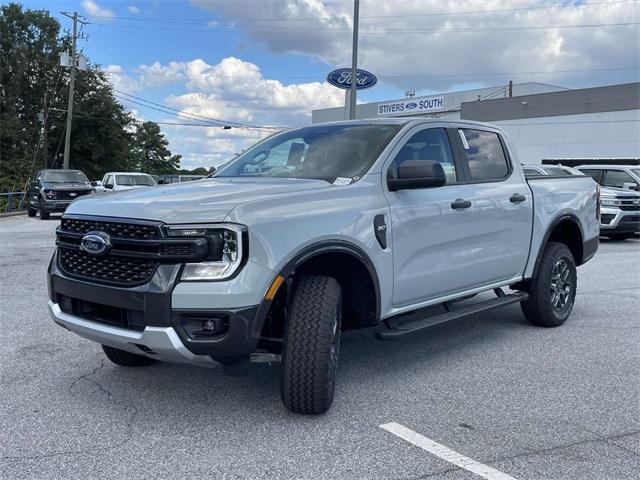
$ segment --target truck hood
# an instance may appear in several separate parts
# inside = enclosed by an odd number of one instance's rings
[[[72,203],[65,211],[70,214],[90,215],[155,220],[173,224],[195,222],[219,222],[224,220],[231,210],[241,203],[259,200],[266,197],[296,195],[303,192],[307,194],[331,187],[328,182],[317,180],[270,178],[239,178],[213,178],[196,181],[167,185],[150,188],[141,188],[117,192],[108,195],[93,195],[80,198]]]
[[[640,192],[632,190],[613,187],[602,187],[601,185],[600,189],[601,195],[620,197],[635,197],[640,198]]]

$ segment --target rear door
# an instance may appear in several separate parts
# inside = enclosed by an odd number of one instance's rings
[[[463,200],[468,201],[469,207],[458,212],[467,227],[467,233],[461,253],[464,252],[467,265],[465,275],[468,279],[469,286],[482,286],[511,280],[523,273],[528,258],[533,220],[532,193],[521,174],[514,169],[505,144],[499,133],[475,127],[456,128],[458,134],[453,136],[457,155],[460,159],[464,169],[464,179],[468,189],[467,195]]]

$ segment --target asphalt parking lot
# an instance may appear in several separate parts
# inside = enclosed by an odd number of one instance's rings
[[[0,338],[0,479],[47,478],[130,478],[463,479],[482,478],[455,465],[448,450],[439,456],[388,431],[392,422],[420,435],[489,469],[486,478],[549,479],[637,479],[640,463],[640,239],[618,242],[603,240],[596,258],[579,269],[579,290],[573,315],[564,326],[552,330],[529,326],[517,306],[435,327],[414,337],[395,342],[377,342],[370,331],[349,332],[343,336],[336,397],[332,410],[320,417],[304,417],[287,412],[279,401],[277,364],[256,364],[246,377],[225,377],[220,370],[165,364],[136,369],[117,367],[106,360],[98,346],[57,327],[47,316],[45,271],[53,246],[57,216],[48,221],[24,217],[0,218]]]

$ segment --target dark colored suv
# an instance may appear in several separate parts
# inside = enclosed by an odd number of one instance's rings
[[[33,218],[39,210],[40,218],[44,220],[48,219],[51,213],[56,212],[64,212],[68,205],[77,198],[95,191],[88,179],[82,171],[76,170],[48,169],[44,169],[37,172],[29,186],[28,193],[28,215]]]

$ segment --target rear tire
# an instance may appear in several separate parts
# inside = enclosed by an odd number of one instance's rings
[[[331,405],[334,397],[335,379],[339,350],[342,308],[340,284],[333,278],[322,276],[306,276],[301,278],[293,295],[291,306],[286,322],[283,346],[280,384],[282,401],[287,408],[293,412],[305,414],[321,414],[327,411]]]
[[[529,322],[533,325],[547,327],[555,327],[563,324],[571,313],[575,299],[577,284],[577,275],[574,257],[568,247],[564,244],[556,242],[549,242],[546,247],[536,276],[523,290],[529,294],[529,299],[521,303],[522,311]]]
[[[27,211],[28,217],[35,217],[37,213],[37,209],[36,209],[29,207]]]
[[[103,350],[108,359],[113,363],[122,366],[130,366],[132,367],[145,366],[157,361],[145,356],[139,355],[104,345],[102,345]]]

